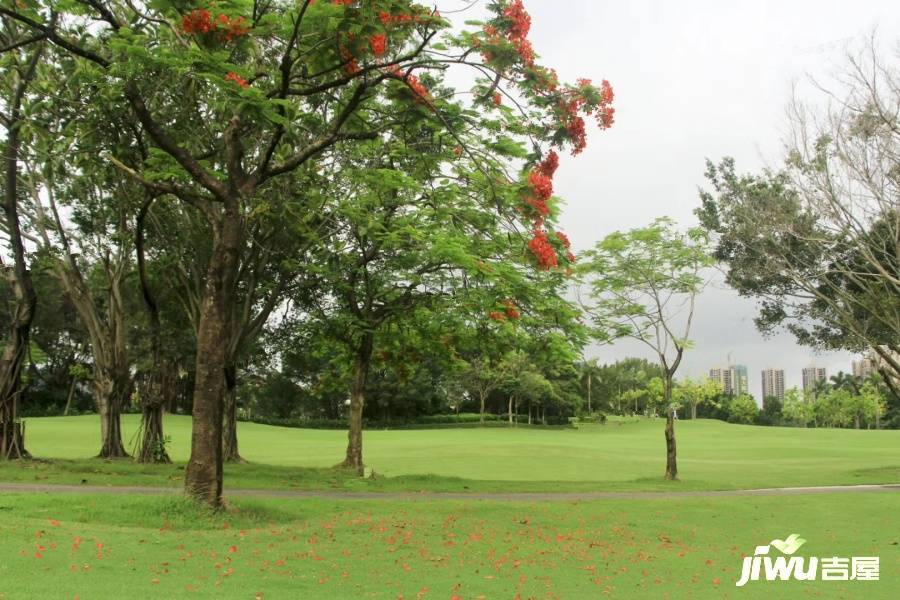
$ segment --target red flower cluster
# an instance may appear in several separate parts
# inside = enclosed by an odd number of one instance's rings
[[[359,72],[361,70],[357,60],[346,46],[341,45],[339,49],[340,54],[345,63],[343,68],[345,73],[352,76]]]
[[[375,56],[378,57],[382,56],[386,52],[387,46],[387,36],[384,34],[378,34],[370,37],[369,42],[372,50]]]
[[[511,23],[509,27],[509,34],[512,39],[522,39],[526,38],[530,30],[531,24],[531,18],[525,9],[522,0],[515,0],[503,9],[503,14]]]
[[[512,300],[508,299],[503,301],[506,316],[511,320],[518,320],[520,317],[520,313],[515,304]]]
[[[557,231],[555,235],[562,243],[565,248],[568,249],[571,247],[571,243],[567,235],[563,232]]]
[[[225,77],[225,81],[230,81],[235,83],[240,87],[245,89],[249,87],[249,83],[234,72],[233,71],[228,73]]]
[[[551,180],[559,166],[559,159],[558,155],[555,151],[551,150],[545,159],[540,164],[538,167],[539,172]]]
[[[405,14],[391,15],[390,13],[383,11],[379,11],[379,18],[383,25],[388,26],[394,24],[405,24],[420,20],[417,17],[410,14]]]
[[[528,245],[530,250],[535,257],[540,268],[546,270],[558,266],[558,259],[557,254],[547,235],[547,232],[542,229],[535,229],[533,236]]]
[[[427,88],[421,83],[417,77],[411,74],[404,74],[402,70],[398,67],[395,67],[392,73],[396,78],[404,82],[410,89],[413,93],[416,100],[425,104],[428,106],[432,106],[433,100]]]
[[[532,171],[529,177],[529,183],[536,197],[542,200],[549,200],[553,194],[553,183],[551,178],[544,174],[542,170],[539,167]]]
[[[494,310],[488,313],[488,317],[492,320],[499,322],[502,322],[508,319],[511,320],[518,320],[521,315],[515,304],[512,300],[508,299],[502,302],[504,309],[503,311]]]
[[[578,89],[569,90],[566,97],[560,101],[559,109],[562,123],[565,128],[573,146],[573,156],[583,151],[587,144],[586,139],[586,128],[584,119],[578,114],[583,111],[587,113],[593,112],[600,128],[605,130],[613,125],[615,110],[612,106],[614,95],[613,89],[607,80],[603,80],[599,89],[594,88],[591,81],[587,79],[581,79],[578,83]],[[588,97],[595,94],[599,97],[590,99],[590,108],[585,109],[589,102]]]
[[[184,32],[192,35],[216,33],[222,41],[231,41],[246,35],[249,31],[245,18],[240,16],[232,18],[224,14],[219,14],[214,21],[209,10],[203,9],[195,9],[182,16],[181,28]]]
[[[210,11],[203,9],[196,9],[182,16],[182,30],[186,33],[191,34],[208,33],[214,30],[215,27],[212,21]]]
[[[499,92],[495,92],[492,97],[493,101],[495,105],[500,106],[502,103],[502,97],[500,93]]]
[[[533,68],[536,55],[531,43],[527,38],[531,25],[531,17],[524,8],[522,0],[514,0],[503,8],[502,14],[507,23],[504,28],[506,32],[506,40],[515,48],[521,59],[528,66]],[[488,43],[497,43],[501,36],[498,28],[492,25],[486,25],[484,31]],[[484,59],[488,62],[493,61],[493,54],[487,50],[482,51]]]

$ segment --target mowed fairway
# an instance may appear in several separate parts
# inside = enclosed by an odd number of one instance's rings
[[[900,587],[900,524],[897,492],[820,493],[815,495],[678,497],[526,502],[515,496],[516,491],[689,490],[900,482],[900,432],[763,428],[704,421],[678,423],[681,482],[664,482],[662,421],[644,420],[568,429],[491,428],[372,431],[365,434],[367,462],[382,476],[366,480],[330,468],[344,454],[345,432],[291,429],[241,423],[241,452],[251,462],[226,468],[226,492],[237,487],[350,491],[402,490],[492,492],[491,499],[372,499],[228,497],[228,509],[213,516],[180,496],[107,493],[0,493],[0,600],[27,599],[212,598],[349,600],[359,598],[418,600],[645,598],[895,598]],[[189,439],[190,419],[168,416],[166,424],[176,465],[150,466],[94,459],[99,427],[97,417],[28,419],[28,447],[41,460],[0,463],[0,481],[180,487]],[[754,582],[736,589],[743,557],[760,545],[795,532],[808,540],[799,555],[822,557],[879,556],[879,582]],[[125,417],[126,437],[134,434],[137,418]]]
[[[519,428],[485,428],[366,431],[364,441],[366,463],[385,478],[372,485],[389,485],[395,479],[394,489],[418,489],[434,485],[436,489],[535,490],[671,489],[672,485],[660,480],[664,465],[663,420],[643,420],[565,429]],[[734,425],[712,420],[680,421],[677,425],[680,477],[679,489],[718,489],[900,482],[900,431],[779,428]],[[344,431],[294,429],[239,423],[240,452],[251,464],[232,467],[230,485],[245,487],[277,487],[282,484],[252,477],[266,465],[277,467],[277,476],[289,476],[292,467],[327,468],[342,460],[347,437]],[[99,419],[94,416],[27,419],[27,446],[37,459],[87,459],[99,450]],[[81,468],[136,474],[109,481],[92,477],[90,483],[152,484],[157,473],[173,486],[178,474],[175,467],[142,467],[136,472],[127,462],[107,463],[88,459],[67,467],[72,473],[68,480],[54,479],[54,466],[40,466],[48,472],[38,476],[14,464],[0,467],[0,481],[47,479],[48,483],[72,482]],[[169,451],[176,462],[187,460],[190,435],[190,417],[167,416],[165,427],[172,440]],[[137,415],[124,416],[125,440],[132,438],[138,423]]]
[[[896,598],[900,576],[897,493],[790,497],[623,500],[576,503],[347,501],[282,499],[238,499],[229,513],[211,517],[174,498],[121,496],[0,495],[0,596],[4,599],[236,598],[255,599],[474,599],[701,598]],[[800,556],[880,556],[881,580],[864,582],[754,582],[737,589],[743,555],[774,538],[783,538],[794,531],[808,540]]]

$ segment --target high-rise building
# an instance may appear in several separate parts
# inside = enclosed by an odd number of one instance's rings
[[[866,356],[857,360],[853,360],[851,363],[852,372],[854,376],[864,379],[867,378],[877,371],[876,361],[870,357]]]
[[[827,380],[826,368],[824,368],[811,365],[802,369],[802,387],[804,391],[812,393],[816,390],[816,386],[818,382]]]
[[[764,403],[766,398],[775,397],[783,401],[785,388],[784,383],[784,370],[770,368],[762,371],[762,398]]]
[[[710,379],[719,382],[726,394],[734,395],[747,394],[749,389],[748,384],[747,366],[741,365],[732,365],[727,367],[718,367],[710,369],[709,374]]]

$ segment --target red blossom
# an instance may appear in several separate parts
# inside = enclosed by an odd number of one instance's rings
[[[536,170],[532,171],[529,177],[529,183],[534,193],[537,198],[545,201],[551,198],[553,194],[553,184],[552,179],[548,176],[539,168]]]
[[[510,22],[509,30],[510,36],[514,39],[523,39],[528,35],[531,25],[531,18],[525,9],[522,0],[515,0],[504,9],[503,14]]]
[[[543,230],[538,229],[533,232],[533,237],[528,245],[529,249],[532,253],[537,261],[539,267],[546,270],[558,266],[558,257],[556,251],[548,239],[547,232]]]
[[[231,41],[247,34],[249,30],[245,18],[240,16],[232,18],[225,14],[218,14],[214,20],[210,11],[206,9],[195,9],[182,16],[181,29],[186,33],[194,35],[216,33],[222,41]]]
[[[505,321],[506,317],[505,313],[498,311],[492,311],[488,313],[488,317],[492,320],[499,322]]]
[[[380,57],[386,52],[387,46],[387,36],[384,34],[377,34],[370,37],[369,42],[373,52],[376,57]]]
[[[525,202],[532,207],[539,215],[540,221],[535,223],[536,226],[541,226],[543,223],[543,218],[549,216],[550,210],[546,201],[542,199],[530,197]]]
[[[203,9],[196,9],[182,16],[182,29],[185,33],[192,34],[207,33],[214,30],[215,27],[212,21],[210,11]]]
[[[559,159],[558,154],[554,151],[552,149],[538,167],[539,172],[543,174],[546,177],[552,179],[559,165]]]
[[[516,320],[520,318],[520,313],[517,308],[515,304],[512,300],[508,299],[503,301],[504,308],[506,316],[511,320]]]
[[[502,103],[502,97],[500,93],[499,92],[495,92],[492,97],[493,101],[495,105],[500,106]]]
[[[233,71],[228,73],[225,77],[225,81],[230,81],[235,83],[240,87],[245,89],[249,87],[249,83],[234,72]]]

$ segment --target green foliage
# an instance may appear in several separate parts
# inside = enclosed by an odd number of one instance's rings
[[[759,413],[759,409],[753,397],[745,394],[743,394],[734,398],[730,403],[728,408],[729,412],[729,421],[737,423],[749,424],[753,423]]]

